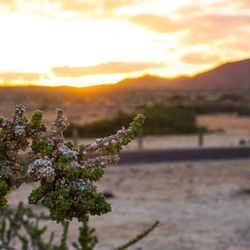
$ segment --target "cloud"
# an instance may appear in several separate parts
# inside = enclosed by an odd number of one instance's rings
[[[165,66],[165,64],[157,63],[135,63],[115,62],[110,62],[106,63],[100,64],[94,66],[84,67],[68,67],[70,66],[57,67],[53,68],[52,71],[56,76],[61,77],[79,77],[87,75],[106,74],[114,74],[129,73],[138,71],[151,68],[157,68]]]
[[[1,0],[1,5],[7,5],[11,6],[17,2],[14,0]]]
[[[14,11],[16,7],[16,3],[15,0],[1,0],[0,3],[0,11],[2,11],[2,9],[6,9],[6,6],[9,11]]]
[[[214,63],[220,60],[220,58],[219,54],[209,54],[204,51],[202,52],[192,52],[185,55],[180,58],[186,63],[191,64],[209,64]]]
[[[247,0],[233,0],[237,3],[238,3],[240,8],[246,9],[250,9],[250,2]]]
[[[186,5],[188,6],[184,6],[177,9],[175,13],[181,16],[181,17],[185,16],[189,16],[199,14],[202,12],[202,9],[200,5]]]
[[[229,28],[233,28],[238,27],[241,25],[250,25],[250,16],[248,15],[235,15],[219,14],[217,15],[204,15],[196,18],[192,20],[192,24],[197,27],[206,27],[210,30],[216,28],[214,27],[220,28],[218,27],[223,27],[227,29]]]
[[[72,1],[66,0],[56,0],[61,6],[63,10],[69,11],[80,12],[108,12],[121,8],[121,7],[133,5],[139,3],[139,0],[95,0],[91,1],[87,0],[70,0]]]
[[[189,5],[185,5],[178,8],[175,12],[175,14],[177,14],[183,17],[191,16],[200,15],[203,13],[227,13],[227,11],[231,11],[233,10],[237,11],[233,13],[238,13],[237,10],[241,8],[248,7],[250,7],[250,1],[246,0],[227,0],[207,1],[201,1],[197,2],[193,1],[191,1]]]
[[[233,37],[225,38],[223,41],[219,43],[214,46],[214,49],[220,51],[224,53],[224,55],[229,55],[231,59],[235,54],[236,56],[237,57],[242,56],[249,57],[250,53],[250,44],[249,42],[250,32],[240,31],[236,31],[238,32],[235,32]]]
[[[102,0],[101,2],[100,0],[100,5],[106,10],[111,10],[119,8],[126,6],[137,4],[140,1],[134,0]]]
[[[92,4],[88,1],[81,1],[83,2],[77,1],[65,1],[61,0],[59,1],[57,0],[57,1],[61,6],[62,9],[68,11],[80,12],[84,12],[93,10],[93,4]]]
[[[184,15],[178,19],[178,21],[173,20],[167,17],[157,15],[149,14],[139,14],[141,15],[134,16],[130,18],[130,21],[135,24],[142,26],[150,30],[155,32],[168,34],[177,32],[182,31],[186,31],[186,42],[194,43],[199,43],[208,42],[215,39],[225,38],[226,35],[232,35],[233,31],[249,26],[250,27],[250,15],[226,15],[221,14],[215,15],[193,15]],[[197,14],[198,8],[197,9],[190,6],[190,10],[189,8],[178,10],[181,11],[188,12]]]
[[[112,14],[116,10],[123,7],[130,6],[141,3],[141,0],[81,0],[46,0],[40,1],[14,0],[1,0],[0,7],[3,6],[8,7],[9,10],[14,11],[19,11],[28,13],[30,12],[34,14],[35,13],[51,16],[55,15],[58,13],[66,11],[74,12],[78,14],[83,14],[85,15],[107,17],[105,16]]]
[[[0,79],[4,82],[9,82],[17,80],[26,81],[32,81],[40,79],[41,74],[32,73],[28,73],[12,72],[2,72],[4,73],[0,73]]]
[[[235,33],[239,30],[242,30],[243,28],[250,27],[250,16],[244,15],[206,15],[204,16],[194,17],[190,20],[186,20],[185,24],[189,27],[188,32],[184,37],[182,41],[183,44],[207,44],[221,40],[225,40],[227,38],[231,36],[235,37]]]
[[[10,5],[16,2],[14,1],[16,0],[1,0],[1,4]]]
[[[142,26],[152,31],[162,33],[172,33],[180,31],[182,29],[184,29],[184,26],[179,24],[179,23],[174,21],[167,17],[150,14],[139,14],[141,15],[134,16],[130,18],[130,21],[135,24]]]

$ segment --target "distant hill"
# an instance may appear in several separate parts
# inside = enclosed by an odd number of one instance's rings
[[[182,88],[207,89],[246,88],[250,88],[250,59],[249,59],[239,61],[227,63],[219,66],[211,70],[198,74],[193,77],[181,77],[173,79],[163,78],[157,76],[147,75],[138,78],[130,79],[125,79],[119,82],[117,86],[124,88],[143,89],[164,88],[177,89]]]
[[[165,78],[157,76],[149,75],[145,75],[137,78],[128,78],[121,81],[116,85],[113,85],[119,87],[117,88],[145,89],[165,88],[173,89],[177,87],[178,88],[184,81],[188,79],[187,77],[180,77],[172,79]]]
[[[219,89],[226,88],[250,88],[250,59],[234,62],[224,64],[209,71],[199,74],[192,78],[188,79],[185,83],[187,87],[198,88],[204,89],[205,88],[210,88],[208,89],[215,88]]]

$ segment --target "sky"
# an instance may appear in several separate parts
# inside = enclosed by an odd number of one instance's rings
[[[150,74],[171,78],[183,75],[194,75],[199,72],[209,69],[226,62],[250,58],[250,0],[123,0],[0,0],[0,84],[27,84],[55,86],[66,85],[79,87],[99,84],[114,83],[125,78],[136,77],[146,74]]]

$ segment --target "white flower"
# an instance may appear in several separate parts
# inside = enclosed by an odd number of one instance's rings
[[[72,159],[78,156],[78,152],[73,150],[72,150],[66,146],[64,145],[63,145],[59,147],[59,151],[64,155],[70,158],[71,159]]]

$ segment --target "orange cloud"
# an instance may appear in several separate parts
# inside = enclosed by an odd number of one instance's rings
[[[220,40],[222,41],[226,39],[231,36],[235,36],[235,32],[245,27],[250,27],[250,16],[244,15],[207,15],[205,16],[194,17],[191,19],[186,21],[187,26],[188,24],[189,29],[187,35],[182,40],[184,44],[206,44]]]
[[[0,11],[3,7],[7,7],[8,9],[9,10],[14,11],[16,6],[16,4],[15,0],[1,0],[0,3]]]
[[[51,70],[55,74],[59,77],[79,77],[87,75],[108,74],[114,74],[129,73],[138,71],[151,68],[157,68],[165,66],[165,64],[157,63],[135,63],[115,62],[107,62],[109,63],[105,63],[93,66],[85,67],[68,67],[70,66],[56,67]]]
[[[104,7],[103,8],[107,10],[111,10],[126,6],[137,4],[140,1],[136,0],[102,0],[101,2],[100,0],[100,4]]]
[[[4,4],[9,5],[15,3],[15,0],[1,0],[1,4]]]
[[[17,80],[24,81],[32,81],[40,79],[40,77],[41,75],[34,73],[28,73],[12,72],[2,72],[4,73],[0,73],[0,79],[4,82],[9,82]]]
[[[220,56],[217,54],[208,54],[204,51],[205,52],[192,52],[181,57],[181,58],[185,63],[192,64],[207,64],[214,63],[220,60]]]
[[[130,21],[135,24],[142,26],[152,31],[162,33],[172,33],[177,32],[185,28],[184,26],[179,24],[179,23],[174,21],[167,17],[150,14],[139,14],[141,15],[134,16],[130,18]]]
[[[189,6],[184,6],[180,8],[177,9],[175,13],[181,16],[181,17],[186,16],[188,16],[193,15],[191,16],[198,14],[200,14],[202,10],[200,5],[187,5]]]
[[[249,57],[250,53],[250,45],[249,40],[248,42],[250,36],[250,32],[240,31],[236,31],[238,32],[234,32],[234,36],[227,39],[226,38],[221,42],[215,45],[214,48],[215,49],[219,51],[220,51],[226,55],[229,55],[229,59],[232,60],[234,54],[237,55],[241,55],[241,57]]]
[[[149,14],[140,14],[129,19],[135,24],[143,26],[148,29],[155,32],[168,34],[177,32],[182,31],[188,31],[183,41],[188,44],[193,44],[208,43],[219,39],[223,39],[228,36],[232,35],[237,30],[250,26],[250,16],[246,15],[204,15],[194,16],[190,15],[187,19],[186,15],[184,15],[177,21],[172,20],[167,17]],[[198,9],[192,8],[190,5],[190,9],[183,9],[179,11],[198,13],[197,12]]]
[[[101,11],[105,11],[109,12],[122,7],[131,5],[135,4],[139,2],[138,0],[97,0],[93,1],[85,0],[70,0],[72,1],[66,0],[57,0],[57,2],[61,4],[62,8],[65,10],[79,12],[86,12],[93,11],[91,12]]]
[[[57,1],[61,6],[63,10],[74,11],[79,12],[83,12],[93,10],[93,5],[89,2],[81,1],[83,2],[77,1]]]
[[[237,0],[239,1],[236,0],[236,1],[239,5],[241,8],[246,9],[250,9],[250,2],[247,0]]]
[[[14,11],[21,11],[27,13],[31,12],[45,15],[49,16],[53,16],[58,13],[66,11],[74,12],[80,14],[86,14],[92,16],[98,16],[105,17],[110,14],[115,10],[125,6],[128,6],[136,4],[141,3],[140,0],[80,0],[48,0],[40,1],[14,0],[1,0],[0,9],[2,4],[6,7],[7,6],[9,10]]]

